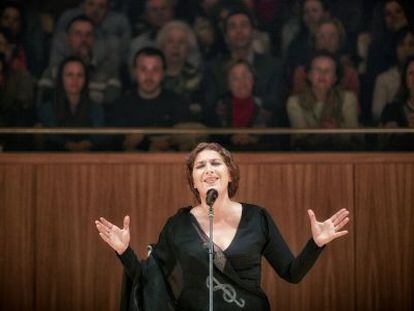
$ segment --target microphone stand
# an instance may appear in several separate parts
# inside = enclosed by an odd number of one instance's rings
[[[213,259],[214,254],[213,233],[213,220],[214,216],[213,205],[213,201],[209,206],[209,281],[208,279],[209,285],[209,311],[213,311]]]

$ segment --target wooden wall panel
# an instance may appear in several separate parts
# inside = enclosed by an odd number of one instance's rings
[[[33,199],[34,195],[34,168],[29,165],[20,164],[15,166],[0,165],[0,209],[1,213],[0,218],[0,310],[32,310],[34,303],[34,276],[35,258],[34,225],[33,221],[35,208]]]
[[[406,164],[388,163],[386,164],[363,164],[355,166],[356,218],[356,250],[355,254],[356,262],[356,274],[358,278],[356,295],[358,310],[414,310],[414,304],[414,164]]]

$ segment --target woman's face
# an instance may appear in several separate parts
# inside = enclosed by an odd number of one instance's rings
[[[230,69],[228,76],[228,81],[229,89],[232,95],[237,98],[247,98],[252,96],[254,80],[253,74],[245,64],[237,64]]]
[[[317,31],[315,37],[315,45],[317,50],[326,50],[332,53],[336,53],[338,51],[339,47],[339,35],[337,27],[334,24],[330,23],[321,24]]]
[[[407,25],[408,23],[405,13],[403,9],[400,4],[396,1],[387,2],[384,8],[384,12],[385,22],[388,29],[392,31],[396,31]]]
[[[16,9],[12,7],[9,7],[5,8],[1,16],[0,23],[1,27],[5,27],[10,29],[14,36],[18,34],[21,30],[21,19],[20,12]]]
[[[231,178],[229,172],[229,170],[222,157],[217,151],[207,149],[200,152],[196,157],[194,163],[192,174],[193,182],[194,186],[198,191],[201,198],[204,198],[208,190],[212,188],[216,189],[220,195],[227,195],[228,187],[229,182],[231,182]]]
[[[79,62],[73,61],[74,62],[69,62],[64,66],[62,75],[64,90],[69,95],[79,95],[83,89],[85,85],[85,73],[83,65]]]
[[[405,62],[408,57],[414,54],[414,34],[412,33],[407,33],[407,34],[402,42],[398,45],[396,50],[398,61],[401,65]]]
[[[329,57],[321,56],[323,57],[318,57],[313,60],[311,64],[311,68],[308,76],[310,83],[311,81],[312,88],[323,91],[328,91],[335,83],[337,79],[336,72],[336,65],[334,60]]]
[[[168,63],[184,63],[188,57],[189,49],[189,44],[187,36],[185,31],[181,29],[177,28],[172,28],[167,35],[163,48],[167,62]]]
[[[414,96],[414,61],[411,61],[407,68],[406,74],[406,78],[407,88],[410,92],[411,96]]]

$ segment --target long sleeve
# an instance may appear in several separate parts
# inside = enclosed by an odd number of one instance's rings
[[[296,258],[292,253],[279,231],[271,216],[263,208],[263,227],[267,238],[267,242],[262,253],[275,270],[279,276],[291,283],[297,283],[302,280],[302,279],[311,268],[317,259],[324,247],[321,248],[316,245],[312,238],[310,239],[299,255]]]

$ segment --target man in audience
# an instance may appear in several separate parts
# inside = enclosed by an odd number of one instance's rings
[[[110,10],[110,5],[109,0],[84,0],[77,7],[66,10],[59,19],[56,25],[54,42],[59,41],[63,45],[65,31],[70,22],[76,17],[83,15],[85,15],[93,21],[95,25],[95,33],[98,38],[102,38],[112,43],[114,47],[116,47],[122,56],[122,59],[126,59],[131,36],[131,28],[127,17],[119,13]]]
[[[38,102],[44,102],[47,96],[49,90],[53,88],[58,66],[62,60],[69,56],[78,56],[87,64],[89,69],[90,83],[89,88],[90,92],[90,96],[96,103],[107,104],[112,102],[120,95],[121,89],[121,85],[119,79],[119,64],[116,55],[105,40],[96,40],[93,21],[86,16],[82,15],[73,19],[69,24],[67,29],[65,45],[53,51],[50,61],[49,67],[46,69],[38,83]]]
[[[113,108],[107,113],[108,119],[108,123],[113,126],[138,127],[166,127],[173,126],[183,121],[187,121],[190,116],[188,109],[188,104],[185,98],[171,91],[166,90],[162,88],[162,82],[165,76],[166,63],[164,56],[160,50],[150,47],[146,47],[136,53],[134,71],[137,82],[137,87],[129,93],[120,98],[111,108]],[[122,148],[128,151],[139,149],[155,151],[156,150],[169,150],[172,146],[171,138],[167,136],[150,136],[142,134],[130,134],[125,137],[122,142]]]
[[[135,36],[131,42],[129,49],[128,65],[131,66],[133,62],[136,53],[142,48],[150,46],[155,46],[155,40],[158,32],[163,26],[174,18],[174,8],[172,0],[146,0],[145,3],[144,14],[143,16],[134,27],[135,29]]]
[[[266,55],[254,52],[253,47],[253,35],[255,27],[253,18],[247,10],[238,9],[230,12],[225,21],[224,27],[226,43],[229,51],[228,55],[218,57],[207,68],[203,84],[205,93],[206,107],[206,112],[214,107],[218,99],[226,92],[227,88],[224,69],[229,61],[240,60],[245,60],[252,65],[255,73],[255,95],[263,99],[263,108],[267,111],[267,115],[269,119],[273,113],[276,118],[275,125],[282,126],[285,120],[284,98],[283,91],[285,88],[281,64],[278,60]]]

